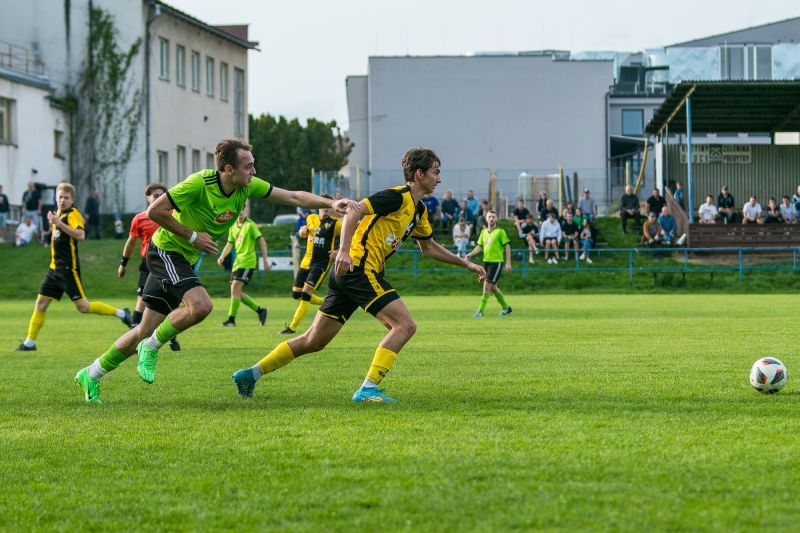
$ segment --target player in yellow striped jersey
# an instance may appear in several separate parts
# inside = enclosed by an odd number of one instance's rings
[[[378,385],[391,368],[399,352],[417,330],[414,319],[397,293],[384,278],[384,263],[409,236],[415,238],[422,252],[435,260],[461,266],[474,273],[482,281],[487,275],[482,267],[456,255],[434,241],[425,206],[421,201],[422,196],[432,192],[440,182],[440,160],[431,149],[418,148],[407,151],[401,160],[406,184],[381,191],[359,202],[356,208],[348,211],[343,220],[339,251],[336,257],[335,270],[330,279],[328,293],[312,325],[304,334],[279,344],[253,367],[239,370],[231,376],[242,397],[252,397],[256,382],[264,374],[275,371],[302,355],[322,350],[338,333],[348,318],[359,307],[373,315],[389,330],[376,350],[365,380],[352,397],[353,402],[394,402]]]

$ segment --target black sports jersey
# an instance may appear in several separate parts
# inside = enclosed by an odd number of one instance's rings
[[[77,241],[65,232],[58,229],[54,223],[51,227],[51,256],[50,269],[63,269],[80,270],[78,254]],[[80,229],[84,227],[83,217],[77,209],[73,207],[63,211],[59,210],[57,214],[61,220],[71,228]]]
[[[330,216],[320,219],[320,224],[316,231],[313,241],[312,255],[311,260],[311,265],[326,265],[330,260],[330,252],[335,249],[335,241],[341,231],[341,219],[336,219]]]

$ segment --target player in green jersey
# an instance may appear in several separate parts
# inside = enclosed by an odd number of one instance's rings
[[[262,262],[265,271],[269,272],[270,268],[267,253],[267,244],[255,222],[249,219],[249,204],[239,215],[237,222],[229,229],[228,241],[217,261],[217,265],[222,265],[226,256],[230,253],[231,249],[235,249],[235,259],[232,267],[231,286],[231,300],[228,318],[222,325],[227,327],[236,325],[236,316],[241,302],[257,313],[261,325],[263,326],[267,318],[267,309],[258,305],[251,297],[243,292],[244,285],[248,285],[257,268],[257,258],[254,245],[258,243],[261,250]]]
[[[152,383],[155,379],[158,351],[162,345],[179,333],[203,321],[212,311],[212,301],[192,267],[202,252],[215,255],[219,252],[216,243],[235,222],[248,198],[262,197],[282,204],[311,208],[331,208],[343,213],[356,203],[345,199],[330,200],[305,191],[290,191],[274,187],[257,177],[250,145],[239,139],[229,139],[218,142],[215,151],[216,168],[196,172],[169,190],[148,208],[148,216],[160,226],[150,243],[147,259],[150,271],[143,293],[146,308],[139,325],[115,341],[108,350],[87,367],[79,371],[75,378],[81,387],[87,403],[100,403],[100,379],[138,351],[138,374],[145,382]]]
[[[502,307],[500,316],[506,316],[512,312],[512,308],[507,303],[497,284],[499,280],[503,264],[503,254],[505,250],[505,269],[508,273],[512,271],[510,241],[504,229],[497,227],[498,216],[494,210],[488,210],[486,216],[487,226],[480,232],[476,247],[465,257],[468,259],[477,254],[483,249],[483,260],[487,275],[484,281],[483,293],[479,310],[475,312],[474,317],[483,317],[486,305],[491,295],[495,296]]]

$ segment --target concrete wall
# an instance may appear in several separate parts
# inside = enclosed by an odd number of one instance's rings
[[[369,137],[368,104],[368,76],[348,76],[346,81],[349,121],[349,127],[346,135],[355,144],[348,159],[351,177],[354,172],[354,167],[359,167],[364,170],[369,169]]]

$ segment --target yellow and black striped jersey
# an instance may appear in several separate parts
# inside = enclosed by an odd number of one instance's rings
[[[320,217],[316,214],[308,214],[306,218],[307,237],[306,238],[306,247],[304,255],[301,260],[300,264],[300,268],[306,269],[310,268],[311,260],[313,255],[314,239],[316,235],[316,232],[320,224]]]
[[[78,254],[77,241],[65,232],[60,230],[53,224],[51,227],[51,256],[50,269],[65,269],[80,270]],[[84,221],[82,215],[76,208],[72,207],[63,211],[59,210],[57,214],[62,221],[70,227],[79,229],[84,227]]]
[[[352,238],[350,252],[354,265],[377,272],[383,271],[386,261],[403,242],[410,236],[416,239],[428,239],[432,237],[432,229],[429,222],[425,205],[420,200],[415,204],[408,186],[397,186],[379,192],[363,200],[370,213],[360,221]]]

